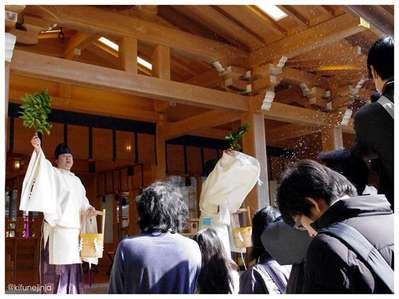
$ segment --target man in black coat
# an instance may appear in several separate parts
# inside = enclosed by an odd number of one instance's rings
[[[352,151],[356,155],[360,155],[363,159],[372,160],[379,177],[379,193],[385,194],[391,205],[392,211],[394,208],[394,123],[393,114],[394,92],[394,41],[392,37],[383,37],[375,42],[373,46],[369,49],[367,64],[369,73],[369,77],[373,79],[377,91],[383,98],[379,97],[373,102],[362,107],[354,116],[354,127],[356,134],[356,141]]]
[[[342,175],[314,161],[304,160],[295,164],[284,173],[277,194],[279,208],[285,222],[292,225],[298,229],[314,230],[318,232],[323,228],[327,228],[335,223],[344,223],[358,230],[380,253],[389,266],[393,269],[394,255],[394,216],[389,204],[384,195],[357,196],[356,188]],[[318,233],[313,239],[309,245],[305,260],[304,293],[390,293],[389,289],[372,269],[369,264],[359,257],[352,248],[350,248],[339,239],[323,233]]]

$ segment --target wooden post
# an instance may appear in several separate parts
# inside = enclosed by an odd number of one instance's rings
[[[321,131],[322,145],[322,150],[325,151],[330,151],[338,149],[343,148],[343,141],[342,128],[343,127],[340,126],[336,127],[328,128],[323,128]]]
[[[165,149],[166,149],[165,143],[166,141],[165,137],[164,128],[166,120],[166,115],[161,113],[159,115],[159,120],[157,121],[156,130],[156,165],[154,171],[154,180],[160,179],[166,176],[166,153]]]
[[[4,128],[7,128],[8,120],[8,115],[9,95],[9,91],[10,69],[10,65],[13,54],[14,49],[16,40],[16,36],[9,33],[5,33],[5,97],[4,99],[5,111]],[[7,148],[5,145],[5,151],[1,154],[4,154],[3,159],[3,161],[6,161],[6,156]],[[8,130],[6,130],[6,134],[8,134]],[[10,136],[6,136],[6,138],[8,137]]]
[[[5,101],[4,99],[5,105],[5,117],[6,123],[4,124],[7,124],[8,114],[9,93],[9,87],[10,69],[10,63],[6,61],[5,62]]]
[[[260,179],[263,183],[261,185],[257,184],[247,197],[243,205],[244,207],[249,206],[252,212],[254,213],[259,209],[264,207],[270,205],[269,198],[269,187],[267,167],[266,143],[265,132],[265,122],[263,112],[248,112],[242,117],[241,121],[242,125],[247,124],[249,125],[248,132],[244,134],[242,142],[243,146],[243,152],[254,157],[259,161],[261,168]]]
[[[169,105],[167,102],[159,101],[155,101],[155,108],[158,113],[158,116],[156,132],[156,166],[154,172],[154,179],[160,179],[166,176],[166,148],[165,143],[166,141],[164,129],[167,119],[165,112]],[[170,48],[162,45],[157,45],[154,50],[152,57],[152,72],[153,76],[161,79],[170,80]]]
[[[162,79],[170,80],[171,76],[170,67],[170,48],[167,47],[162,45],[157,45],[154,50],[152,57],[152,72],[153,76]]]
[[[122,69],[130,73],[138,74],[137,73],[137,40],[129,37],[124,37],[121,41],[120,45],[120,49],[119,53],[121,62]]]
[[[5,117],[5,125],[7,125],[8,115],[9,90],[10,66],[10,65],[12,58],[16,41],[16,36],[10,33],[5,33]]]

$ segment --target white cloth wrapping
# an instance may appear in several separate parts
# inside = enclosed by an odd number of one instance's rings
[[[200,229],[207,227],[211,227],[215,229],[225,248],[227,255],[231,257],[230,248],[230,244],[234,245],[229,238],[229,234],[231,234],[231,222],[230,215],[239,209],[248,194],[259,180],[260,172],[260,165],[257,159],[237,151],[232,151],[228,152],[223,152],[223,155],[205,181],[202,186],[199,205],[201,213],[200,218]]]
[[[56,202],[54,199],[56,193],[53,172],[49,169],[54,167],[46,160],[42,151],[37,154],[35,150],[32,154],[28,167],[23,183],[22,188],[20,204],[20,210],[27,211],[43,212],[46,213],[54,214],[56,210]],[[42,191],[46,189],[46,193]]]
[[[79,178],[69,171],[53,167],[45,157],[41,149],[39,153],[33,152],[24,180],[21,195],[20,210],[25,211],[30,211],[43,212],[45,221],[43,228],[43,247],[49,242],[49,263],[58,265],[65,264],[73,264],[82,262],[79,251],[79,235],[82,227],[87,225],[81,218],[90,206],[85,189]],[[97,226],[92,226],[83,228],[88,232],[97,232]]]
[[[260,170],[260,165],[257,159],[237,151],[232,151],[228,153],[224,152],[222,157],[217,163],[214,169],[209,175],[203,184],[199,204],[201,216],[214,218],[215,224],[221,224],[230,225],[230,214],[236,212],[240,207],[248,194],[259,180]]]

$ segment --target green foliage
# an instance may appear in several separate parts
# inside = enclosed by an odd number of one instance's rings
[[[239,142],[242,137],[247,131],[249,127],[249,125],[247,124],[245,124],[239,128],[235,131],[224,137],[229,142],[230,148],[230,149],[239,151],[240,149],[241,151],[241,147],[239,143]]]
[[[24,102],[21,106],[20,117],[23,121],[23,126],[27,128],[33,128],[37,132],[50,134],[50,130],[52,125],[48,120],[48,115],[51,111],[51,98],[49,95],[47,90],[43,90],[32,94],[26,94],[20,99]]]

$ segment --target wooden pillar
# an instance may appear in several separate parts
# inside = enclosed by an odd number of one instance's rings
[[[154,108],[158,113],[158,117],[156,131],[156,166],[154,172],[154,179],[160,179],[166,176],[166,140],[164,131],[164,127],[167,121],[167,117],[166,112],[169,106],[168,102],[159,101],[155,101]],[[161,45],[157,45],[154,50],[152,57],[152,72],[153,76],[161,79],[170,80],[170,50],[168,47]]]
[[[170,48],[162,45],[157,45],[154,50],[152,57],[152,72],[153,76],[162,79],[170,80],[171,76],[170,65]]]
[[[160,112],[159,117],[156,126],[156,164],[154,172],[154,178],[155,180],[160,179],[166,176],[166,147],[165,145],[166,141],[164,131],[164,126],[166,122],[166,115],[161,113]]]
[[[321,129],[322,147],[322,151],[330,151],[338,149],[343,148],[343,139],[342,128],[343,127],[339,126],[338,127],[334,127],[330,128],[329,127]]]
[[[248,133],[244,134],[242,142],[243,146],[243,152],[254,157],[259,161],[261,168],[260,179],[263,183],[261,185],[257,184],[247,197],[243,205],[244,206],[250,206],[252,214],[261,208],[270,205],[269,198],[269,188],[267,167],[266,140],[265,135],[264,114],[261,112],[248,112],[242,117],[241,121],[242,125],[247,124],[249,125]]]
[[[16,40],[16,36],[10,33],[5,33],[5,120],[7,125],[8,115],[9,93],[9,87],[10,69],[10,65],[12,58]]]
[[[10,69],[10,65],[12,58],[16,40],[16,36],[12,34],[8,33],[5,33],[5,91],[4,89],[5,95],[4,99],[5,111],[4,128],[8,127],[8,116],[9,96],[9,91]],[[6,158],[7,146],[5,146],[5,150],[2,153],[3,157],[3,161],[6,161]],[[9,131],[5,129],[6,133],[6,140],[8,140],[9,136],[8,137]]]
[[[137,73],[137,40],[129,37],[124,37],[121,41],[120,45],[120,49],[119,53],[121,62],[122,69],[130,73],[138,74]]]

